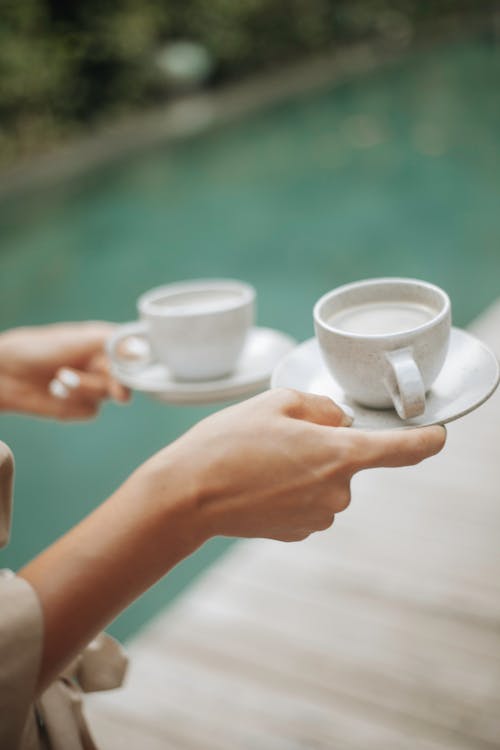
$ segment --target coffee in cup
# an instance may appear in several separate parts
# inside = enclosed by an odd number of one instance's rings
[[[394,408],[403,420],[423,414],[425,410],[425,395],[441,370],[447,354],[451,323],[451,305],[447,294],[437,286],[415,279],[383,278],[357,282],[334,289],[323,296],[314,306],[314,321],[316,334],[323,358],[330,372],[347,394],[364,406],[375,408]]]

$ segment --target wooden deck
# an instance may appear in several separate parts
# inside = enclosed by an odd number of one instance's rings
[[[129,644],[131,667],[126,687],[114,693],[89,696],[88,713],[103,750],[328,750],[489,750],[500,747],[500,395],[499,391],[487,405],[450,427],[446,452],[417,468],[366,472],[355,479],[352,505],[329,530],[298,544],[256,541],[239,543],[194,586]],[[500,303],[484,315],[474,328],[500,355]]]

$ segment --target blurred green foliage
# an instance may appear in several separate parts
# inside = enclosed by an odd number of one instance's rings
[[[76,131],[88,130],[108,118],[163,101],[171,95],[167,82],[155,60],[155,55],[168,42],[181,39],[197,41],[208,50],[215,63],[211,85],[279,63],[334,49],[337,45],[371,39],[396,47],[404,47],[423,34],[467,25],[480,16],[487,21],[494,18],[494,3],[481,0],[244,0],[69,0],[0,0],[0,162],[6,162],[61,141]]]

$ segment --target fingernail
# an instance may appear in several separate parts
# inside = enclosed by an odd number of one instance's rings
[[[58,373],[57,379],[65,386],[70,389],[77,389],[81,383],[81,379],[79,375],[75,372],[66,368],[62,368]]]
[[[344,415],[342,421],[342,426],[349,427],[353,424],[354,420],[354,413],[351,407],[343,403],[339,403],[338,406],[343,411]]]
[[[61,399],[67,399],[69,395],[68,388],[61,382],[57,379],[53,379],[49,384],[48,389],[50,394],[56,398]]]

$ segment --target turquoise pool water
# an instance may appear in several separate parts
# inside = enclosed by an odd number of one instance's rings
[[[465,325],[498,295],[500,274],[499,167],[500,119],[500,60],[497,48],[484,40],[416,53],[396,65],[322,91],[290,100],[238,123],[128,158],[58,187],[11,198],[0,205],[0,314],[2,327],[60,320],[99,318],[123,321],[135,318],[134,298],[150,286],[186,277],[225,276],[247,279],[259,289],[259,323],[282,328],[301,340],[312,335],[311,308],[316,298],[334,285],[373,275],[407,275],[430,279],[450,291],[456,324]],[[107,405],[98,421],[84,425],[62,425],[14,416],[0,416],[0,434],[15,450],[17,461],[16,505],[13,543],[0,556],[0,566],[16,567],[64,531],[102,499],[145,457],[177,436],[212,409],[167,407],[138,396],[129,408]],[[165,604],[226,547],[226,542],[217,539],[166,577],[114,623],[110,631],[123,638]]]

